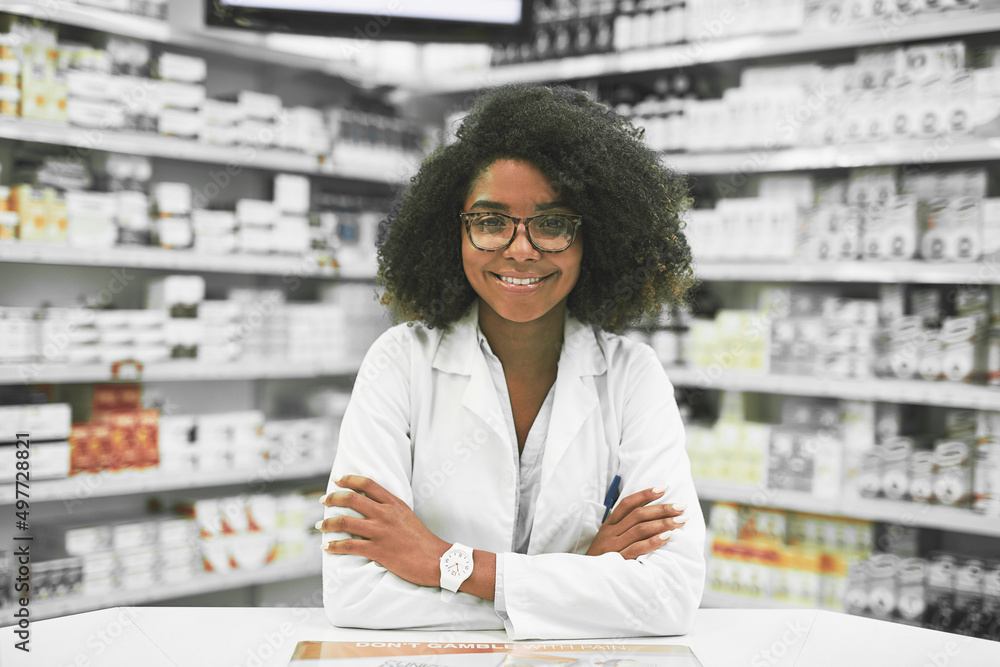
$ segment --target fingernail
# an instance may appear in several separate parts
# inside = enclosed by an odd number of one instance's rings
[[[320,497],[319,502],[320,504],[325,505],[326,500],[333,494],[327,494]]]
[[[667,531],[660,534],[659,537],[662,540],[668,540],[670,537],[673,531]]]
[[[323,528],[324,520],[320,520],[315,523],[315,529],[320,530]]]
[[[652,489],[652,490],[654,494],[661,494],[665,492],[666,488],[663,486],[657,486]]]
[[[676,524],[682,524],[686,523],[687,519],[685,516],[679,516],[673,518],[673,522]]]
[[[683,512],[688,507],[686,503],[673,503],[672,508],[677,511]]]

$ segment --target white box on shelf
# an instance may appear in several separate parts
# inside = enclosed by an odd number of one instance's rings
[[[77,215],[98,217],[111,219],[115,216],[117,209],[117,201],[112,193],[95,192],[74,190],[70,190],[65,193],[66,201],[67,215],[71,217]]]
[[[14,434],[21,432],[29,434],[32,440],[56,440],[68,438],[71,428],[71,410],[69,404],[63,403],[52,403],[50,404],[0,406],[0,442],[14,442]]]
[[[166,81],[159,83],[157,94],[161,96],[167,109],[199,110],[206,100],[206,87],[201,84]],[[204,122],[204,114],[199,114],[199,125]]]
[[[268,227],[274,223],[278,217],[278,211],[274,203],[270,201],[249,199],[239,199],[236,204],[236,216],[238,221],[241,226],[261,226]]]
[[[277,174],[274,180],[274,204],[279,212],[304,215],[309,211],[310,201],[310,182],[308,177],[300,175],[284,174]]]
[[[159,120],[158,128],[161,135],[188,138],[196,138],[200,133],[203,126],[203,120],[197,111],[168,108],[163,110]]]
[[[255,91],[243,90],[238,93],[237,104],[245,117],[264,120],[271,120],[280,116],[283,106],[280,96],[261,93]]]
[[[184,217],[168,217],[155,220],[154,228],[156,243],[161,247],[165,248],[178,249],[189,248],[193,242],[193,229],[188,218]]]
[[[192,191],[191,186],[185,183],[173,182],[158,182],[153,187],[153,195],[157,210],[160,214],[173,215],[188,215],[192,209]]]
[[[191,214],[191,220],[197,233],[202,233],[219,234],[229,232],[236,228],[237,224],[237,218],[235,213],[231,211],[198,209],[194,209]]]
[[[31,464],[30,473],[32,479],[66,479],[69,475],[70,447],[68,441],[46,442],[41,442],[33,435],[30,441],[30,460]],[[0,461],[4,461],[0,467],[0,483],[15,483],[17,468],[16,463],[22,459],[17,456],[18,450],[27,451],[12,444],[0,446]]]
[[[115,130],[122,129],[125,124],[125,114],[124,109],[119,103],[104,101],[98,101],[81,98],[69,97],[67,101],[67,120],[70,125],[89,128],[98,128],[104,130]]]
[[[146,298],[146,305],[147,309],[162,311],[170,311],[177,306],[195,306],[205,299],[205,277],[194,275],[171,275],[152,280],[147,283]],[[168,325],[175,323],[171,318],[164,322]]]
[[[99,217],[83,215],[77,215],[68,217],[67,233],[69,245],[82,248],[111,248],[116,244],[118,236],[118,228],[112,217]]]
[[[310,248],[309,223],[307,218],[300,216],[284,216],[278,219],[272,234],[275,252],[295,254],[303,254],[308,252]]]
[[[112,101],[120,99],[122,90],[120,82],[110,74],[95,71],[75,70],[66,71],[67,94],[74,99],[105,100]]]
[[[204,81],[207,75],[207,64],[205,59],[172,53],[163,53],[156,59],[154,69],[159,79],[166,81],[175,81],[185,83],[198,83]]]
[[[246,117],[244,109],[237,103],[206,98],[201,107],[201,113],[206,126],[217,127],[230,127],[236,125]]]
[[[144,231],[150,228],[151,221],[149,213],[150,202],[148,197],[144,192],[126,191],[112,193],[115,201],[115,218],[121,227],[129,230]]]

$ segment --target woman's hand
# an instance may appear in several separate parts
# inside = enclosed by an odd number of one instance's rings
[[[682,526],[686,520],[681,515],[686,505],[678,503],[649,505],[654,501],[659,499],[665,491],[661,486],[635,493],[623,499],[602,525],[586,554],[595,556],[613,552],[619,553],[626,559],[634,559],[641,555],[650,553],[666,543],[670,538],[670,531]]]
[[[350,491],[331,493],[321,500],[326,507],[345,507],[356,511],[364,517],[340,516],[323,520],[315,526],[322,532],[341,532],[350,534],[351,538],[330,542],[325,549],[328,553],[360,556],[370,559],[401,578],[421,586],[438,586],[440,582],[439,559],[451,545],[429,531],[405,503],[372,480],[361,476],[347,475],[337,481],[337,485]]]

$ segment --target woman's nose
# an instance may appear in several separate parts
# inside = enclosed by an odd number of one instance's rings
[[[504,255],[516,260],[529,259],[536,259],[540,258],[540,253],[530,242],[527,233],[526,225],[520,223],[515,230],[514,238],[512,242],[504,251]]]

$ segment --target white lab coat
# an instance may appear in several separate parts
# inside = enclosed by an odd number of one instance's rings
[[[359,628],[505,629],[513,640],[684,634],[690,626],[703,592],[705,527],[684,447],[684,432],[669,380],[651,348],[619,336],[595,331],[568,316],[555,387],[554,403],[542,461],[542,472],[528,554],[513,553],[517,483],[516,452],[477,335],[478,311],[476,305],[448,334],[418,325],[392,327],[373,344],[363,362],[342,426],[328,492],[342,490],[332,482],[347,473],[369,477],[406,502],[429,529],[444,540],[496,553],[503,575],[503,593],[508,620],[502,620],[491,602],[462,592],[445,602],[439,588],[415,586],[363,557],[323,554],[324,606],[333,625]],[[687,524],[674,532],[667,546],[631,561],[615,553],[594,557],[584,555],[602,522],[605,493],[616,474],[621,476],[621,497],[658,485],[668,488],[661,502],[686,502]],[[326,518],[353,511],[328,507]],[[326,533],[324,541],[348,537],[342,533]]]

